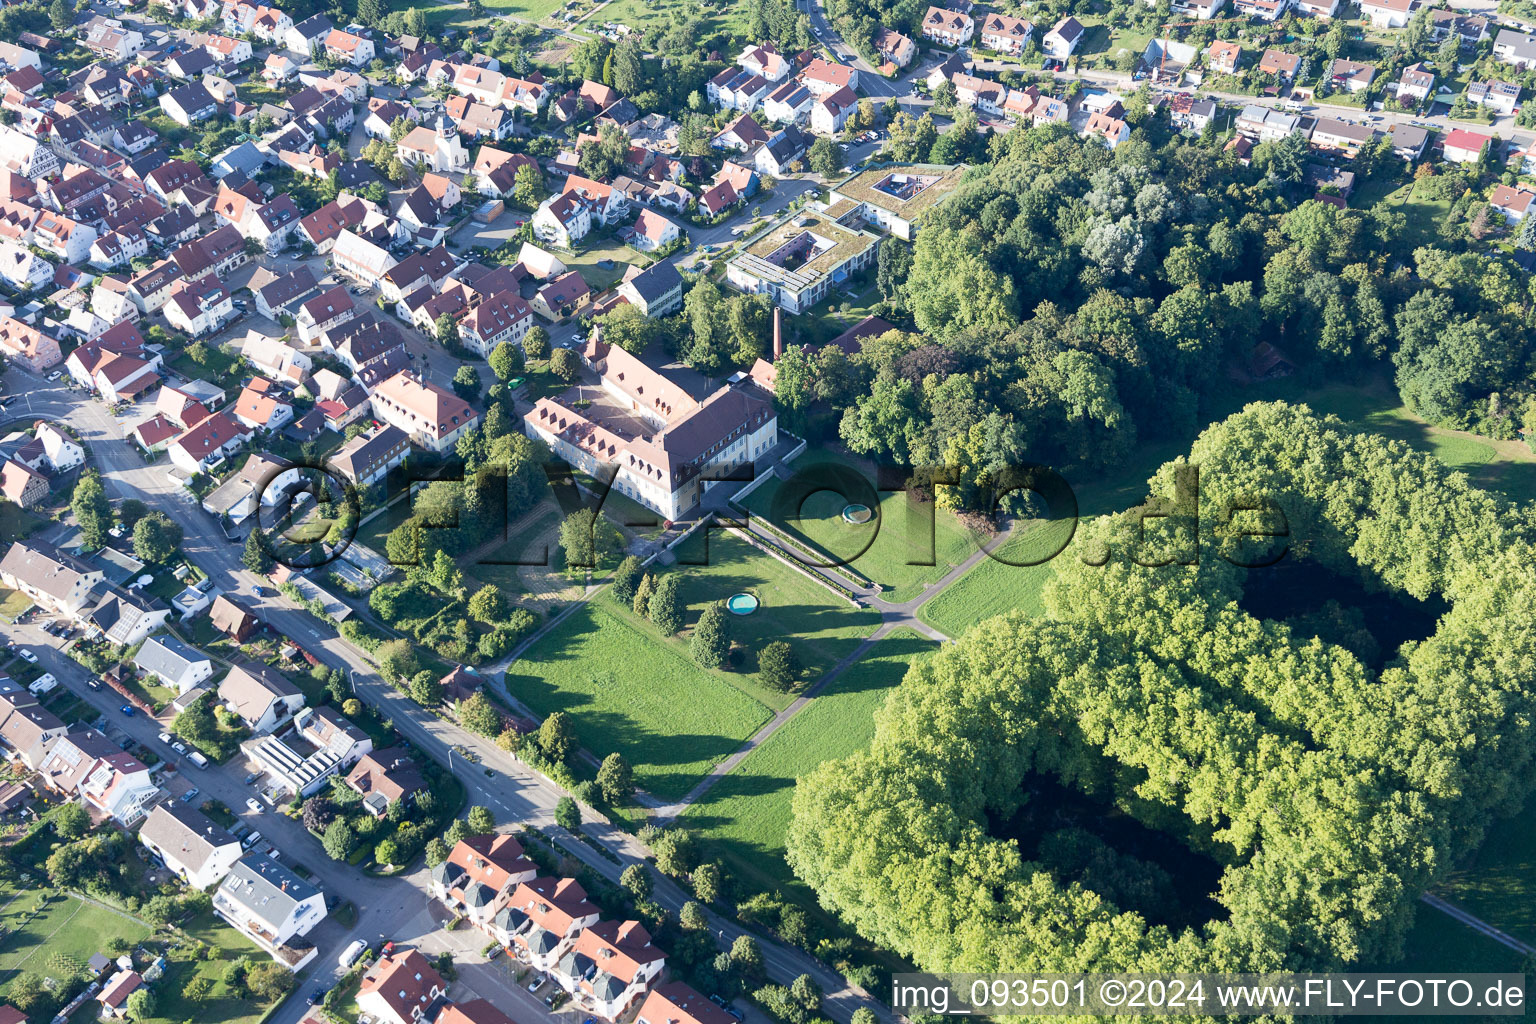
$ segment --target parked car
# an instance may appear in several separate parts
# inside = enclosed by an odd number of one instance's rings
[[[367,949],[367,944],[364,940],[358,939],[349,944],[338,958],[338,965],[344,970],[350,969]]]
[[[99,679],[91,678],[88,679],[86,684],[90,689],[98,691],[103,687]]]
[[[37,657],[29,648],[21,648],[17,650],[17,655],[24,661],[30,664],[35,664],[39,661]]]
[[[538,975],[527,985],[527,990],[531,993],[535,993],[546,983],[547,979],[544,975]]]
[[[253,831],[242,840],[242,848],[248,850],[262,839],[260,831]]]
[[[307,1003],[312,1006],[317,1004],[325,997],[326,990],[322,988],[318,988],[309,993],[307,999]]]
[[[119,709],[122,714],[128,717],[134,717],[136,713],[136,709],[131,706],[125,704]]]
[[[169,746],[174,742],[173,737],[167,731],[163,731],[158,734],[158,739],[163,743]]]
[[[172,749],[178,753],[184,755],[188,753],[187,747],[182,742],[176,742],[172,744]]]
[[[247,808],[253,813],[262,813],[265,809],[260,802],[254,798],[248,798],[246,802]]]
[[[244,780],[244,784],[248,786],[258,780],[261,776],[261,772],[254,772],[247,775]]]
[[[190,804],[200,795],[200,790],[195,787],[191,789],[181,798],[184,803]]]

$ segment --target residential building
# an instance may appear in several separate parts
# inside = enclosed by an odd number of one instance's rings
[[[335,269],[358,281],[370,286],[377,281],[399,261],[388,249],[364,238],[350,228],[342,231],[336,239],[332,252]]]
[[[507,290],[490,295],[473,308],[459,323],[459,337],[461,344],[482,357],[488,357],[492,349],[502,342],[519,344],[535,322],[532,309],[515,291]]]
[[[168,324],[195,338],[217,331],[234,316],[233,297],[224,282],[212,275],[194,280],[183,280],[174,285],[162,310]]]
[[[635,1024],[735,1024],[735,1019],[721,1007],[683,982],[673,981],[653,987],[643,1000],[637,1013]]]
[[[641,211],[634,224],[624,236],[631,246],[643,252],[652,252],[667,247],[680,239],[682,234],[681,229],[676,223],[654,211],[647,209]]]
[[[69,554],[35,542],[17,541],[11,545],[0,563],[0,582],[11,589],[21,591],[36,604],[50,611],[74,618],[80,616],[91,601],[93,591],[105,581],[104,572]]]
[[[1469,163],[1477,161],[1488,147],[1495,143],[1492,137],[1457,127],[1446,134],[1443,145],[1443,154],[1446,161],[1453,163]]]
[[[404,370],[378,385],[372,394],[374,414],[378,419],[403,431],[419,446],[435,452],[443,452],[452,447],[461,435],[479,422],[479,416],[466,402],[451,393]]]
[[[810,62],[800,76],[800,81],[812,94],[818,97],[829,95],[843,89],[858,90],[858,70],[852,66],[830,62],[818,58]]]
[[[1376,66],[1340,58],[1333,61],[1329,68],[1328,77],[1335,87],[1351,93],[1361,92],[1368,88],[1377,73]]]
[[[818,98],[811,107],[810,120],[810,131],[822,135],[832,135],[838,132],[852,115],[857,105],[858,99],[852,90],[845,87],[834,92]]]
[[[248,854],[235,863],[215,892],[213,906],[216,913],[284,965],[297,972],[316,956],[317,949],[302,938],[326,917],[325,901],[321,890],[300,878],[277,860],[258,854]]]
[[[534,880],[538,874],[537,865],[526,857],[521,843],[510,834],[491,834],[460,840],[443,862],[432,869],[430,888],[431,894],[456,915],[464,917],[477,928],[496,938],[493,924],[497,915],[508,905],[517,886]]]
[[[5,746],[7,759],[20,761],[28,770],[37,771],[54,742],[68,731],[66,724],[50,711],[40,705],[38,698],[25,687],[7,678],[0,678],[0,740]]]
[[[151,781],[149,768],[96,729],[76,729],[55,740],[43,758],[38,771],[39,779],[50,790],[75,798],[125,827],[136,825],[159,794],[159,788]]]
[[[393,747],[371,752],[361,758],[346,778],[347,786],[363,796],[364,808],[375,817],[383,817],[392,803],[413,799],[427,787],[416,763],[403,748]]]
[[[170,608],[155,597],[139,590],[126,590],[112,586],[104,595],[96,607],[91,610],[85,618],[86,633],[88,637],[104,639],[110,644],[127,647],[141,643],[155,630],[164,626],[170,615]]]
[[[1536,193],[1524,187],[1516,187],[1500,184],[1495,187],[1488,200],[1489,207],[1501,213],[1509,224],[1519,223],[1530,211],[1532,201],[1536,199]]]
[[[434,1018],[440,1002],[446,996],[447,984],[420,951],[413,949],[381,957],[364,975],[356,1000],[359,1009],[382,1024],[424,1024]]]
[[[358,435],[347,441],[329,458],[328,467],[356,486],[368,487],[383,479],[389,471],[404,462],[410,450],[410,438],[406,433],[391,425],[384,425],[371,431]]]
[[[247,661],[235,665],[220,683],[218,690],[219,700],[255,734],[270,734],[305,706],[305,699],[301,691],[279,672],[261,663]]]
[[[1281,84],[1288,84],[1295,76],[1300,64],[1299,56],[1268,48],[1261,57],[1258,69],[1263,74],[1273,75]]]
[[[244,445],[249,438],[249,432],[222,412],[216,412],[199,421],[170,443],[168,447],[172,463],[191,477],[207,470]]]
[[[829,208],[845,201],[856,204],[857,217],[905,241],[912,241],[928,212],[948,198],[958,187],[965,168],[960,165],[935,165],[910,165],[857,172],[833,187],[828,196]]]
[[[494,924],[508,940],[508,946],[520,960],[541,971],[548,972],[556,966],[559,957],[582,930],[598,922],[601,914],[575,879],[544,876],[518,885],[504,910],[496,916]]]
[[[58,341],[22,321],[7,316],[0,319],[0,352],[10,363],[20,366],[37,375],[43,375],[63,361]]]
[[[1490,109],[1502,116],[1510,116],[1514,114],[1518,106],[1521,88],[1518,83],[1503,81],[1488,81],[1469,84],[1465,94],[1468,103]]]
[[[181,695],[211,677],[214,668],[211,659],[174,635],[152,637],[146,640],[134,658],[133,664],[141,672]]]
[[[371,39],[333,28],[324,39],[324,47],[326,54],[334,60],[343,62],[353,67],[364,67],[376,57],[374,44]]]
[[[795,123],[805,116],[810,109],[815,97],[799,82],[792,79],[781,83],[763,99],[763,112],[769,120],[781,123]]]
[[[201,81],[195,81],[165,93],[159,97],[159,106],[172,120],[187,127],[217,115],[219,110],[219,101]]]
[[[1403,28],[1420,5],[1420,0],[1360,0],[1361,16],[1371,21],[1373,27],[1380,29]]]
[[[171,871],[193,888],[204,890],[217,883],[229,873],[241,856],[240,842],[226,830],[215,823],[200,811],[179,801],[169,801],[155,806],[149,813],[139,832],[139,841]]]
[[[1080,43],[1085,31],[1084,27],[1074,17],[1068,16],[1061,19],[1042,36],[1041,49],[1047,56],[1064,59],[1072,54]]]
[[[1428,102],[1433,93],[1436,75],[1425,67],[1423,63],[1416,63],[1404,69],[1400,77],[1397,89],[1398,102],[1408,104],[1420,104]]]
[[[647,930],[637,921],[602,921],[583,930],[566,953],[561,957],[551,975],[572,998],[576,1008],[616,1021],[660,973],[665,964],[665,954],[653,943]]]
[[[892,75],[910,65],[916,55],[916,47],[912,39],[890,28],[882,26],[875,31],[871,41],[872,48],[881,59],[878,69],[883,75]]]
[[[973,19],[967,14],[940,7],[929,7],[922,20],[920,32],[924,38],[940,45],[953,48],[965,45],[972,39],[975,28]]]
[[[52,488],[48,478],[25,464],[12,459],[6,459],[0,466],[0,494],[21,508],[31,508],[39,504],[47,498]]]
[[[1241,64],[1242,49],[1240,44],[1234,41],[1218,40],[1212,42],[1206,51],[1208,67],[1214,72],[1221,74],[1235,74]]]
[[[982,24],[980,36],[981,47],[1012,56],[1020,56],[1031,41],[1034,26],[1024,19],[994,13],[986,16]]]

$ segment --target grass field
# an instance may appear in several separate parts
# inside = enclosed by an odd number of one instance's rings
[[[63,981],[82,971],[90,957],[99,952],[110,937],[120,936],[136,944],[150,934],[149,926],[125,914],[69,895],[54,897],[43,913],[24,924],[23,920],[39,902],[41,895],[37,890],[19,891],[7,884],[0,892],[0,924],[8,932],[0,945],[0,984],[8,984],[16,974],[25,971]]]
[[[1406,938],[1403,955],[1396,963],[1373,966],[1363,965],[1356,970],[1425,974],[1443,974],[1449,972],[1519,972],[1523,963],[1520,955],[1452,920],[1437,910],[1421,904],[1417,909],[1414,925]],[[1483,1015],[1467,1015],[1454,1018],[1465,1024],[1493,1024],[1518,1018]],[[1407,1024],[1428,1019],[1422,1016],[1377,1016],[1373,1021]]]
[[[617,749],[633,765],[638,785],[657,796],[670,799],[683,796],[710,766],[727,756],[770,717],[770,709],[717,675],[698,667],[675,646],[661,640],[650,630],[629,620],[612,602],[600,599],[586,603],[542,639],[506,672],[508,690],[542,717],[560,709],[570,712],[580,744],[599,757]]]
[[[0,618],[8,622],[14,622],[17,617],[32,607],[33,603],[24,593],[6,588],[0,588]]]
[[[1530,801],[1520,815],[1493,822],[1482,845],[1472,860],[1455,871],[1435,890],[1441,897],[1516,938],[1536,945],[1536,849],[1532,848],[1531,838],[1536,832],[1536,801]]]
[[[868,485],[868,497],[878,500],[879,514],[868,524],[852,525],[841,519],[841,510],[851,500],[859,500],[851,484],[841,485],[848,498],[829,488],[809,493],[774,477],[746,497],[748,510],[800,538],[882,587],[882,598],[897,604],[916,597],[976,550],[976,542],[957,518],[927,502],[920,505],[902,491],[874,493],[876,482],[866,470],[829,452],[807,454],[790,465],[797,475],[827,470],[849,474]]]
[[[157,998],[156,1014],[146,1024],[162,1021],[166,1024],[179,1024],[186,1021],[218,1021],[222,1024],[254,1024],[265,1016],[268,1005],[255,998],[239,998],[230,992],[224,977],[230,963],[243,956],[250,957],[253,964],[268,959],[260,949],[210,912],[188,923],[184,930],[192,940],[204,942],[213,949],[213,957],[204,961],[193,959],[186,947],[172,952],[165,978],[154,987]],[[183,993],[186,986],[195,977],[206,978],[213,983],[211,994],[200,1003],[187,999]]]
[[[1066,522],[1055,524],[1035,523],[1021,533],[1016,526],[1012,535],[992,550],[997,557],[983,560],[918,610],[919,619],[956,638],[978,621],[1019,608],[1034,616],[1043,612],[1041,593],[1052,572],[1050,561],[1032,567],[1007,563],[1033,561],[1060,546]],[[1143,446],[1133,464],[1109,475],[1084,481],[1067,476],[1076,496],[1079,517],[1085,519],[1139,504],[1147,495],[1146,480],[1163,462],[1188,449],[1187,443],[1167,441]],[[1071,557],[1071,547],[1056,557]]]
[[[1403,213],[1406,219],[1406,228],[1404,236],[1397,245],[1397,252],[1405,258],[1410,257],[1415,248],[1437,242],[1439,238],[1439,227],[1449,213],[1452,203],[1448,200],[1434,200],[1419,194],[1413,184],[1397,188],[1379,201],[1385,209]],[[1367,205],[1356,201],[1356,207]]]
[[[386,554],[385,542],[389,533],[411,516],[411,503],[408,495],[402,495],[384,508],[359,525],[354,542],[364,545],[382,556]]]
[[[677,569],[686,573],[681,595],[687,606],[686,620],[691,627],[706,606],[742,591],[753,593],[761,603],[753,615],[729,617],[733,638],[744,655],[738,673],[757,673],[756,653],[771,640],[785,639],[794,647],[805,671],[806,682],[813,682],[856,648],[880,624],[879,614],[871,609],[856,608],[814,580],[757,549],[734,534],[711,530],[705,555],[706,532],[702,530],[676,549],[679,561]],[[754,696],[777,707],[787,706],[788,697],[763,689]]]
[[[628,246],[614,238],[597,238],[588,246],[573,254],[562,254],[561,258],[568,268],[579,273],[594,293],[603,291],[619,282],[629,264],[645,267],[653,261],[652,257]],[[599,261],[611,261],[607,267],[598,266]]]
[[[25,538],[45,524],[45,520],[23,509],[11,502],[0,503],[0,543],[8,545]]]
[[[1421,451],[1433,454],[1451,468],[1465,472],[1476,486],[1503,493],[1514,501],[1536,500],[1536,455],[1525,442],[1492,440],[1432,427],[1403,406],[1389,380],[1383,378],[1363,384],[1338,383],[1304,391],[1285,381],[1257,388],[1251,400],[1279,398],[1308,404],[1315,412],[1336,415],[1353,428],[1400,440]]]
[[[583,22],[582,27],[594,30],[602,24],[608,22],[625,24],[642,31],[654,25],[665,27],[670,25],[674,16],[683,14],[684,5],[674,0],[659,3],[652,0],[613,0],[593,17]],[[702,0],[698,8],[705,21],[704,35],[717,30],[744,36],[747,34],[747,12],[743,5],[734,4],[729,0]]]
[[[872,716],[915,658],[937,647],[912,630],[900,629],[879,640],[872,650],[818,694],[803,710],[743,760],[741,764],[686,810],[682,821],[719,846],[732,865],[732,872],[746,877],[751,885],[769,888],[791,884],[793,880],[783,858],[783,838],[790,821],[794,781],[828,759],[843,757],[866,746],[874,733]]]

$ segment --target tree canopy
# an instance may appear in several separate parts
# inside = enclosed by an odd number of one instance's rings
[[[1203,432],[1188,455],[1161,467],[1146,506],[1086,524],[1052,568],[1043,618],[1014,613],[991,620],[912,667],[880,713],[870,748],[822,766],[798,783],[787,844],[789,863],[827,905],[864,934],[930,970],[1324,970],[1394,959],[1420,893],[1478,844],[1491,817],[1522,805],[1536,778],[1536,696],[1525,668],[1536,653],[1536,566],[1532,515],[1472,486],[1431,457],[1282,403],[1255,405]],[[1072,868],[1085,840],[1063,834],[1031,851],[993,829],[1023,809],[1029,781],[1042,778],[1105,802],[1221,867],[1215,901],[1226,914],[1179,926],[1158,922],[1111,886],[1090,887]],[[1408,644],[1379,672],[1298,621],[1257,618],[1242,606],[1246,584],[1266,585],[1250,555],[1283,518],[1294,558],[1411,598],[1451,602],[1432,637]],[[1199,466],[1199,497],[1188,498],[1193,466]]]

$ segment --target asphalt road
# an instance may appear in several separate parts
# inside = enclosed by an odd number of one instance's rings
[[[111,498],[137,498],[164,512],[184,527],[184,552],[225,593],[240,593],[269,627],[296,640],[320,660],[349,672],[356,694],[377,708],[410,742],[449,767],[465,786],[469,804],[490,807],[499,823],[533,824],[560,840],[567,851],[602,876],[616,882],[625,867],[644,861],[648,852],[632,837],[586,808],[582,832],[617,857],[617,864],[554,823],[554,808],[566,792],[499,749],[494,743],[429,713],[384,683],[359,651],[267,585],[265,598],[251,598],[252,586],[269,582],[246,571],[241,562],[243,546],[228,542],[216,522],[164,474],[164,464],[146,465],[99,403],[14,368],[5,373],[9,393],[23,397],[10,412],[68,421],[86,442]],[[374,941],[387,936],[412,888],[424,894],[425,873],[389,881],[390,890],[375,889],[362,873],[332,863],[322,877],[332,889],[359,904],[358,926],[342,935],[316,931],[320,954],[315,973],[322,986],[331,983],[337,953],[356,937]],[[885,1020],[889,1012],[851,989],[840,975],[799,951],[759,937],[767,972],[774,981],[786,984],[802,974],[811,974],[826,994],[824,1015],[846,1024],[857,1007],[869,1005]],[[657,878],[654,899],[675,913],[690,896],[671,879]],[[747,930],[711,913],[711,925],[725,946]],[[293,1000],[273,1017],[273,1024],[296,1024],[304,1014],[303,1000]],[[298,857],[318,872],[325,855],[307,835]],[[213,775],[224,770],[209,769],[210,792],[233,807],[244,807],[244,798],[225,800],[226,784],[211,782]],[[455,745],[474,751],[480,763],[471,765],[451,753]]]

